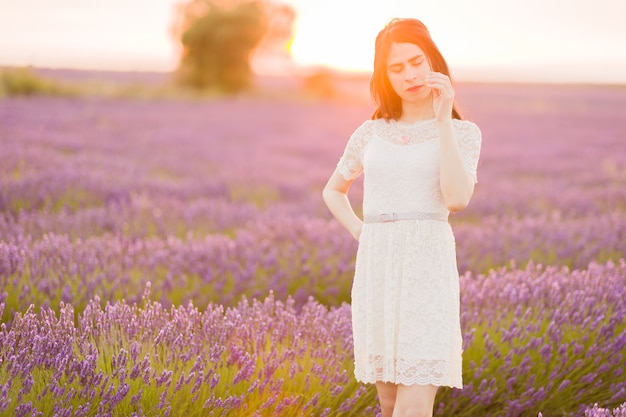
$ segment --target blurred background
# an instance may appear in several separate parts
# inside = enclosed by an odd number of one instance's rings
[[[242,0],[194,0],[187,2],[168,0],[99,1],[95,0],[0,0],[0,66],[145,73],[143,79],[176,73],[189,83],[204,87],[217,83],[231,90],[239,87],[224,85],[230,83],[247,85],[248,70],[257,77],[297,77],[333,73],[365,75],[372,67],[374,38],[387,21],[394,17],[415,17],[425,22],[450,65],[454,77],[457,81],[621,84],[626,82],[626,48],[621,44],[626,37],[626,28],[619,19],[626,14],[626,2],[611,0],[529,0],[524,2],[481,0],[472,1],[446,0],[437,2],[332,0],[282,0],[278,2]],[[204,79],[212,66],[239,67],[237,80]],[[193,75],[189,72],[195,66],[206,67]]]

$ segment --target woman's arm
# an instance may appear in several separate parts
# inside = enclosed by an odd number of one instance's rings
[[[462,160],[458,143],[454,134],[452,119],[442,121],[438,121],[440,136],[440,185],[443,197],[448,209],[452,212],[456,212],[462,210],[468,205],[473,193],[475,181],[473,176],[466,172]]]
[[[440,135],[440,186],[444,201],[451,212],[456,212],[462,210],[468,205],[474,190],[475,179],[465,171],[458,144],[454,133],[452,115],[455,93],[449,77],[439,72],[431,72],[425,79],[427,86],[433,90],[433,108],[436,117]]]
[[[348,191],[354,180],[346,180],[340,172],[336,168],[323,190],[323,198],[327,206],[336,219],[349,231],[356,240],[359,239],[363,223],[360,218],[356,215],[347,196]]]

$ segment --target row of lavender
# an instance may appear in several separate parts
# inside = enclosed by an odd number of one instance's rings
[[[0,301],[6,302],[5,320],[15,311],[24,311],[30,304],[57,306],[59,301],[70,302],[80,311],[95,295],[107,300],[125,299],[129,302],[138,302],[145,284],[152,283],[154,297],[166,304],[182,304],[192,301],[201,308],[211,302],[233,306],[245,295],[251,298],[265,296],[271,289],[282,301],[291,295],[300,306],[311,296],[327,305],[337,306],[344,302],[349,302],[356,244],[334,221],[304,216],[276,215],[270,212],[242,220],[241,226],[228,233],[181,236],[156,236],[138,237],[129,232],[126,236],[122,225],[118,233],[75,239],[66,234],[47,234],[38,239],[18,233],[13,241],[0,242],[0,271],[4,290],[0,294]],[[485,268],[514,260],[507,265],[523,267],[526,260],[534,258],[545,264],[569,264],[581,269],[594,259],[601,261],[623,257],[626,250],[626,214],[615,213],[579,220],[551,215],[513,219],[490,217],[477,224],[459,223],[456,228],[460,269],[468,270],[481,264]],[[94,229],[105,216],[83,218],[67,215],[64,221]],[[142,223],[149,227],[159,227],[137,211],[135,227]],[[121,216],[129,211],[117,210],[110,217]]]
[[[340,154],[351,131],[368,115],[369,107],[361,105],[271,103],[239,100],[210,102],[135,102],[110,100],[10,99],[0,103],[2,146],[0,156],[3,178],[0,208],[16,217],[21,210],[46,212],[49,222],[63,208],[73,211],[129,204],[138,198],[174,211],[167,215],[189,229],[205,226],[197,214],[180,206],[205,200],[252,204],[262,208],[278,206],[283,210],[314,216],[327,216],[318,194]],[[511,87],[490,87],[474,91],[472,86],[464,95],[471,117],[483,130],[483,149],[476,195],[462,219],[479,219],[487,215],[539,216],[550,211],[578,219],[626,210],[626,162],[623,157],[624,129],[620,114],[626,100],[621,90],[558,88],[516,90]],[[48,230],[32,221],[12,219],[17,229],[38,236]],[[89,235],[100,230],[71,230],[71,234]],[[167,201],[183,203],[174,208]]]
[[[376,412],[374,392],[356,384],[352,377],[350,355],[352,344],[349,305],[329,309],[311,299],[298,310],[293,301],[280,302],[271,295],[263,301],[241,301],[234,309],[212,304],[201,311],[191,303],[169,308],[149,300],[149,285],[139,305],[117,302],[102,307],[100,298],[92,299],[75,320],[75,311],[70,304],[61,303],[59,316],[49,308],[17,314],[11,325],[0,325],[0,411],[3,415],[114,416],[169,416],[173,415],[254,416],[368,416]],[[523,270],[493,272],[488,275],[462,276],[462,325],[464,333],[464,390],[443,390],[437,398],[437,416],[530,416],[541,412],[546,416],[579,415],[599,416],[612,414],[591,407],[591,403],[620,404],[626,397],[626,307],[622,295],[626,282],[626,262],[591,265],[585,272],[529,266]]]
[[[238,415],[233,409],[244,405],[264,415],[328,415],[361,415],[375,404],[372,390],[359,390],[350,380],[349,342],[345,330],[332,331],[324,341],[308,341],[300,354],[272,352],[274,345],[293,346],[293,340],[263,340],[237,348],[241,335],[234,336],[230,328],[207,327],[213,333],[231,332],[227,340],[209,341],[192,325],[190,301],[205,314],[230,306],[230,315],[245,317],[250,307],[239,304],[242,295],[263,300],[271,290],[278,301],[265,301],[279,309],[290,295],[290,315],[304,319],[303,328],[333,328],[326,319],[349,327],[349,313],[341,303],[349,300],[355,243],[330,217],[320,200],[320,191],[351,131],[370,111],[362,105],[266,102],[241,99],[211,102],[140,102],[110,100],[36,98],[0,101],[0,167],[3,176],[0,197],[0,272],[3,336],[23,342],[14,318],[34,303],[36,309],[70,304],[79,319],[78,326],[63,325],[58,334],[85,336],[81,315],[95,314],[105,302],[125,301],[98,313],[155,317],[154,309],[174,307],[152,326],[161,330],[181,314],[205,349],[222,344],[227,352],[213,363],[192,364],[184,353],[180,363],[163,365],[163,343],[134,330],[122,338],[122,330],[112,329],[110,342],[93,337],[92,347],[73,343],[74,360],[64,355],[61,363],[81,363],[99,377],[87,379],[52,373],[50,362],[29,368],[11,385],[9,361],[38,355],[22,345],[0,353],[0,399],[7,409],[27,414],[61,393],[69,398],[62,408],[83,407],[75,413],[126,415],[164,415],[169,406],[176,416],[184,404],[194,404],[185,414],[214,410],[215,415]],[[439,413],[521,415],[543,410],[545,416],[581,412],[586,405],[616,406],[625,401],[623,366],[624,313],[613,299],[599,298],[594,289],[620,294],[624,269],[604,262],[623,258],[626,251],[626,129],[618,114],[626,99],[624,92],[603,89],[486,87],[464,86],[459,95],[483,131],[483,152],[476,195],[469,209],[453,218],[461,270],[476,273],[463,279],[466,343],[466,391],[445,393]],[[563,303],[559,312],[528,304],[544,317],[511,310],[509,305],[527,305],[516,298],[551,285],[565,296],[578,290],[580,300],[596,300],[599,308],[586,311],[590,321],[565,323],[562,314],[576,308]],[[472,285],[497,279],[512,298],[500,305],[495,291],[486,302]],[[137,355],[128,371],[114,371],[111,363],[140,348],[143,369],[151,368],[145,380],[138,377]],[[552,269],[545,273],[523,267],[531,261],[585,269],[590,262],[602,263],[579,273]],[[239,355],[254,356],[236,380],[239,391],[229,391]],[[277,360],[293,363],[289,376],[261,365]],[[47,329],[51,315],[26,314],[33,327]],[[49,383],[51,376],[57,385],[46,390],[28,389],[31,380]],[[475,275],[511,261],[510,270],[483,277]],[[544,373],[548,354],[565,368]],[[540,375],[534,380],[516,376],[516,367]],[[256,320],[283,322],[276,317],[255,311]],[[320,325],[305,320],[307,309],[315,309]],[[554,334],[545,316],[569,331]],[[165,383],[170,371],[185,394]],[[597,288],[575,287],[574,282],[581,276]],[[141,296],[147,285],[151,285],[150,299],[161,302],[153,305]],[[324,355],[330,345],[339,346],[334,359]],[[528,335],[510,339],[519,325]],[[307,399],[310,391],[334,394]],[[307,372],[320,378],[302,385]],[[503,369],[511,373],[507,387],[501,377]],[[594,337],[602,338],[602,349],[594,348]],[[570,346],[550,353],[546,346]],[[588,330],[613,325],[601,334]],[[228,376],[209,380],[208,373]],[[236,325],[256,329],[248,321]],[[84,365],[87,357],[97,365]]]

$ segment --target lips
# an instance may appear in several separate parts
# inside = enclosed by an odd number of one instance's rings
[[[422,87],[422,85],[417,85],[419,86],[413,86],[406,89],[407,92],[412,93],[418,92]]]

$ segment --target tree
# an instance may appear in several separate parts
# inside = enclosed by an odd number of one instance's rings
[[[267,53],[276,49],[276,45],[283,45],[290,41],[295,13],[291,7],[260,0],[191,0],[187,3],[179,5],[173,31],[181,46],[181,53],[177,75],[181,83],[200,89],[211,88],[229,92],[235,92],[250,87],[252,80],[252,72],[250,61],[252,53],[256,50]]]

